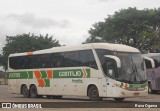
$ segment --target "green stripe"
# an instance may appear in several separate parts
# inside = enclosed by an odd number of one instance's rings
[[[149,84],[147,82],[143,84],[128,84],[129,86],[125,88],[144,88]],[[121,82],[120,87],[122,88],[123,87],[125,83]]]
[[[48,79],[44,79],[45,85],[45,87],[50,87],[50,80]]]
[[[71,70],[53,70],[53,74],[52,77],[57,78],[83,78],[83,74],[84,75],[82,71],[82,69],[75,69]],[[20,72],[9,72],[8,77],[8,79],[32,79],[33,77],[33,71],[22,71]],[[41,78],[46,79],[47,77],[47,75],[46,70],[41,70],[40,72],[42,76],[41,77]],[[85,77],[90,78],[90,69],[85,69],[87,73],[87,76]]]
[[[40,77],[43,78],[47,78],[47,74],[46,71],[42,70],[43,71],[40,71],[42,76]]]
[[[29,79],[32,79],[33,77],[33,71],[28,71],[29,77]]]
[[[82,78],[84,74],[83,73],[81,69],[77,69],[73,70],[54,70],[53,73],[54,74],[53,77],[56,78]],[[87,73],[87,78],[91,77],[90,76],[90,69],[86,69]]]
[[[87,73],[87,77],[85,78],[90,78],[90,69],[85,69]]]
[[[129,88],[145,88],[148,84],[149,83],[146,83],[142,84],[129,84]]]
[[[32,79],[33,77],[33,71],[30,71],[26,72],[28,71],[25,71],[21,72],[9,72],[8,75],[8,79]]]

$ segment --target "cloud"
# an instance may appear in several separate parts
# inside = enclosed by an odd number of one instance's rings
[[[13,22],[18,22],[24,25],[33,27],[34,28],[40,28],[38,29],[42,28],[57,27],[61,28],[65,28],[70,25],[70,22],[67,20],[63,20],[59,21],[49,18],[44,18],[46,17],[40,18],[42,17],[36,17],[34,13],[25,13],[20,15],[16,14],[11,14],[5,17],[7,18],[4,19],[15,21]]]
[[[70,26],[70,22],[69,21],[64,19],[65,20],[57,20],[47,17],[48,18],[42,17],[38,17],[33,13],[15,14],[11,13],[13,14],[4,15],[0,15],[0,54],[2,48],[5,44],[6,35],[7,36],[13,36],[18,34],[29,33],[34,33],[35,35],[39,35],[44,30],[46,30],[47,31],[45,33],[48,33],[47,29],[48,30],[49,29],[56,30],[54,29],[60,30],[64,29],[64,30]]]

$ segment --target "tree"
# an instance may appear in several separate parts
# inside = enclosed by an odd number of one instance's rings
[[[4,66],[5,70],[7,69],[8,57],[11,54],[16,53],[29,52],[39,50],[45,49],[57,46],[60,46],[59,41],[58,42],[55,38],[53,41],[53,36],[49,36],[47,33],[45,36],[41,35],[40,36],[36,36],[33,34],[28,33],[30,34],[25,34],[13,36],[6,36],[6,43],[2,50],[2,54],[1,59],[2,65]]]
[[[92,29],[91,27],[89,31],[90,36],[86,39],[85,43],[94,42],[101,42],[116,43],[125,44],[139,49],[142,53],[151,52],[160,52],[160,8],[158,9],[149,9],[139,10],[136,8],[130,8],[126,9],[122,9],[118,12],[116,12],[112,15],[108,15],[108,19],[107,17],[104,22],[99,22],[94,24]]]

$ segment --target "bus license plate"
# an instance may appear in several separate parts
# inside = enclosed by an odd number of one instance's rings
[[[139,96],[139,93],[134,93],[134,96]]]

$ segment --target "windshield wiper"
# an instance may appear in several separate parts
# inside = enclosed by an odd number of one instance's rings
[[[129,80],[133,79],[132,78],[133,75],[134,77],[134,81],[137,81],[138,74],[141,78],[143,84],[143,79],[137,68],[136,63],[135,65],[131,56],[132,65],[133,63],[132,67],[132,71],[130,75],[130,79]],[[136,76],[137,74],[137,78]]]
[[[134,75],[134,81],[136,81],[136,77],[135,72],[137,72],[133,65],[132,66],[132,72],[128,74],[130,74],[130,76],[129,80],[131,80]]]

